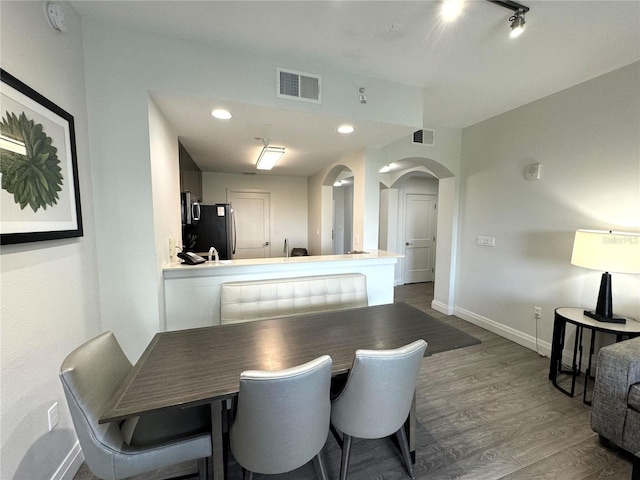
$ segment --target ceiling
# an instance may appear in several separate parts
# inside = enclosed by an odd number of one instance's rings
[[[579,1],[521,0],[528,8],[525,33],[517,39],[510,39],[508,17],[514,12],[483,0],[467,0],[462,17],[453,23],[443,23],[439,15],[440,1],[268,1],[70,1],[71,5],[84,17],[205,43],[212,42],[258,52],[313,58],[336,69],[422,88],[424,92],[424,128],[444,127],[463,128],[623,66],[640,60],[640,1]],[[153,96],[198,165],[205,171],[252,172],[263,142],[254,137],[275,138],[288,152],[271,174],[306,176],[364,146],[381,147],[411,133],[411,129],[372,122],[358,123],[358,130],[351,136],[338,136],[334,130],[344,119],[227,102],[234,115],[232,122],[204,122],[217,99],[189,98],[157,93]],[[246,132],[261,132],[249,137]]]

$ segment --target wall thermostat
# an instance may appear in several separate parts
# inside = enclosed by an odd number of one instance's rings
[[[52,2],[44,2],[44,10],[45,16],[48,22],[53,29],[60,32],[66,32],[67,27],[65,23],[64,12],[62,8],[59,4]]]
[[[537,164],[533,164],[526,167],[525,170],[525,177],[528,181],[539,180],[541,177],[541,169],[542,165],[538,163]]]

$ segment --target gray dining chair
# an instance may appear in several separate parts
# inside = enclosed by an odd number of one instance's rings
[[[418,340],[400,348],[387,350],[357,350],[353,364],[343,389],[332,402],[331,418],[332,432],[342,448],[340,479],[345,480],[347,476],[352,438],[373,439],[383,438],[395,433],[411,478],[415,478],[404,426],[410,412],[421,362],[427,345],[424,340]],[[342,439],[339,435],[338,431],[342,433]]]
[[[199,478],[207,478],[207,459],[211,454],[210,419],[210,408],[203,407],[180,409],[171,409],[118,422],[98,424],[99,418],[132,368],[132,367],[112,332],[106,332],[81,345],[68,355],[62,364],[59,374],[78,439],[87,465],[93,474],[103,480],[114,480],[126,478],[183,462],[198,460]]]
[[[231,452],[244,471],[244,480],[251,480],[253,473],[276,474],[293,471],[313,459],[317,471],[322,480],[328,480],[321,452],[328,436],[330,417],[330,390],[332,361],[331,357],[324,355],[302,365],[278,371],[246,371],[241,373],[236,415],[229,432]]]

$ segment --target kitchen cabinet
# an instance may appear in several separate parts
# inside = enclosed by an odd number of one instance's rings
[[[182,144],[179,142],[179,159],[180,181],[180,190],[183,192],[188,191],[192,193],[196,199],[202,200],[202,172]]]

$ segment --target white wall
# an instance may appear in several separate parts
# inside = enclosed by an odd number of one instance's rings
[[[343,115],[403,125],[419,124],[422,118],[421,89],[353,75],[334,70],[316,60],[290,57],[273,57],[267,54],[244,51],[224,45],[203,44],[106,25],[92,21],[84,21],[84,40],[92,164],[95,171],[95,200],[98,235],[98,260],[101,278],[101,310],[104,327],[121,334],[123,349],[131,359],[136,360],[160,325],[162,312],[158,308],[158,279],[161,274],[158,268],[156,250],[167,248],[168,240],[155,235],[153,222],[154,200],[152,185],[148,107],[149,90],[262,105],[281,106],[291,109]],[[275,98],[275,73],[277,65],[322,74],[325,87],[322,106],[288,101]],[[361,108],[357,96],[351,95],[353,82],[375,86],[381,100],[365,111]]]
[[[295,247],[308,248],[307,232],[308,234],[307,179],[300,177],[289,177],[273,175],[250,175],[203,172],[203,204],[225,203],[229,201],[228,190],[245,190],[270,193],[270,202],[271,214],[270,223],[271,253],[272,257],[279,257],[284,256],[283,251],[284,239],[288,238],[290,250]]]
[[[176,250],[170,251],[169,238],[173,238],[176,245],[180,245],[182,234],[180,206],[179,200],[180,196],[179,162],[179,151],[177,135],[167,120],[150,97],[149,102],[149,133],[152,185],[154,234],[156,249],[156,271],[160,272],[162,267],[176,258]],[[162,275],[158,274],[156,278],[159,319],[158,329],[163,331],[166,327],[164,292],[164,284]]]
[[[539,336],[547,343],[551,339],[554,308],[562,306],[595,307],[601,273],[572,266],[570,261],[574,232],[580,228],[640,231],[640,62],[623,68],[463,130],[462,187],[456,305],[457,315],[493,329],[532,348],[535,344],[534,305],[543,307],[543,317],[539,324]],[[613,300],[615,313],[640,318],[640,276],[613,274]],[[524,179],[524,167],[534,163],[542,163],[542,180],[529,182]],[[496,248],[475,245],[477,235],[496,237]]]
[[[454,313],[457,257],[457,233],[459,202],[459,180],[461,161],[461,151],[462,133],[461,129],[443,128],[435,128],[435,146],[417,145],[413,144],[410,138],[404,138],[384,148],[387,164],[403,160],[420,166],[386,174],[379,174],[380,181],[390,185],[403,176],[409,174],[412,170],[427,171],[439,179],[438,194],[438,202],[436,251],[433,308],[450,315]]]
[[[1,294],[2,316],[0,324],[1,350],[0,358],[1,372],[0,434],[1,438],[0,479],[26,479],[65,478],[65,470],[69,468],[72,477],[82,458],[77,456],[76,439],[58,376],[59,368],[65,356],[76,347],[101,331],[98,304],[98,282],[92,190],[88,140],[81,24],[79,16],[66,4],[62,4],[68,27],[67,33],[58,33],[51,29],[45,19],[41,2],[1,2],[0,9],[0,60],[2,68],[74,116],[84,236],[80,238],[3,246],[1,252]],[[60,423],[52,432],[48,432],[47,409],[58,402]]]

